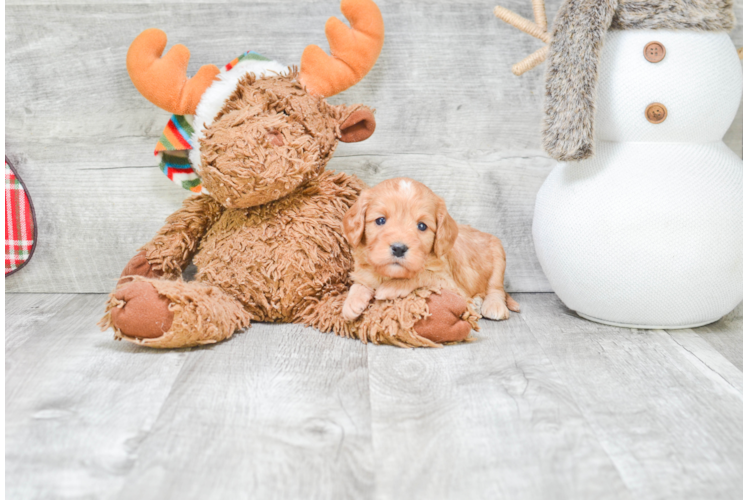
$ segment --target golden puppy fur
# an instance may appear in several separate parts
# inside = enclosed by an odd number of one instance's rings
[[[354,283],[343,306],[343,317],[350,321],[361,315],[373,298],[384,300],[407,296],[414,290],[425,287],[454,290],[480,307],[481,316],[496,320],[508,319],[510,310],[519,312],[519,305],[504,291],[505,252],[499,238],[465,225],[458,225],[448,213],[445,202],[422,183],[406,178],[396,178],[385,181],[370,189],[364,190],[343,219],[344,233],[353,251],[355,266],[351,276]]]

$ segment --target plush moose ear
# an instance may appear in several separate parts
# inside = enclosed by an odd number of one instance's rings
[[[437,257],[445,255],[454,245],[457,238],[459,229],[457,224],[447,211],[446,205],[444,201],[440,199],[437,206],[437,212],[436,216],[437,222],[436,234],[434,244],[434,252]]]
[[[369,138],[375,132],[376,124],[373,112],[368,107],[362,106],[348,116],[340,125],[341,136],[340,140],[343,142],[359,142]]]
[[[361,244],[363,236],[365,225],[366,210],[369,202],[369,190],[364,190],[358,199],[345,215],[343,219],[343,225],[344,235],[350,246],[354,248]]]

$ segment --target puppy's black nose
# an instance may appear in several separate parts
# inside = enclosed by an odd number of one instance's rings
[[[391,245],[391,251],[394,257],[403,257],[406,253],[408,251],[408,247],[404,244],[400,243],[395,243]]]

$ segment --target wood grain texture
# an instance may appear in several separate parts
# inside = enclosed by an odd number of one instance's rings
[[[718,351],[705,339],[693,330],[668,330],[667,334],[687,352],[686,356],[692,356],[692,363],[703,372],[706,377],[717,380],[719,384],[726,382],[742,395],[743,389],[743,374],[740,368],[735,365]]]
[[[293,325],[254,324],[250,329],[227,342],[193,352],[173,386],[151,433],[140,445],[138,462],[117,498],[173,499],[234,498],[369,498],[374,487],[374,479],[366,349],[365,344]],[[185,478],[200,478],[194,482]]]
[[[516,294],[523,311],[504,322],[483,321],[475,343],[437,349],[408,350],[369,345],[292,325],[257,324],[226,342],[203,348],[155,351],[112,340],[111,332],[100,333],[94,324],[102,312],[105,294],[10,294],[6,296],[6,495],[10,498],[141,498],[145,499],[226,498],[421,498],[604,499],[737,498],[742,484],[742,379],[737,368],[700,336],[704,328],[670,332],[621,329],[588,322],[567,311],[553,294]],[[739,334],[743,320],[736,314],[723,331]]]
[[[600,325],[583,320],[564,307],[553,294],[521,294],[516,296],[524,311],[504,322],[481,321],[482,330],[475,343],[436,351],[369,350],[369,362],[376,462],[383,464],[376,478],[384,498],[706,498],[734,498],[741,488],[741,436],[742,406],[742,373],[694,332],[635,331]],[[740,333],[733,322],[731,331]]]
[[[340,16],[337,0],[290,2],[163,2],[57,1],[8,1],[6,8],[6,150],[15,161],[37,206],[39,226],[38,252],[28,267],[5,281],[9,292],[107,292],[137,247],[145,243],[186,195],[155,169],[152,151],[169,116],[143,99],[129,81],[124,64],[126,49],[136,34],[147,27],[158,26],[168,34],[169,44],[184,43],[191,49],[190,74],[205,63],[223,64],[249,48],[289,64],[297,64],[304,47],[312,42],[326,47],[322,26],[330,15]],[[474,0],[401,2],[380,0],[388,35],[378,64],[359,85],[332,99],[333,103],[365,103],[377,109],[378,130],[370,140],[359,144],[341,144],[330,168],[358,174],[369,184],[394,175],[409,175],[425,181],[447,199],[456,218],[502,237],[509,255],[507,278],[510,291],[549,291],[534,253],[530,229],[535,193],[554,163],[541,150],[539,131],[543,77],[541,69],[516,78],[510,72],[511,65],[538,47],[536,42],[493,17],[491,4]],[[737,118],[725,139],[742,156],[742,117]],[[507,0],[501,4],[530,18],[530,3],[524,0]],[[554,15],[560,1],[547,1],[550,19]],[[742,36],[742,24],[731,34],[737,42]],[[736,2],[736,16],[741,20],[742,2]]]
[[[71,302],[75,300],[75,296],[68,294],[14,294],[7,297],[5,308],[10,313],[6,316],[5,329],[13,334],[5,337],[6,370],[10,368],[8,364],[15,352],[19,348],[41,328],[45,328],[60,317],[69,319],[73,314],[70,308]]]
[[[369,349],[371,403],[378,487],[381,498],[510,499],[611,499],[632,498],[613,462],[575,401],[575,389],[564,380],[525,323],[522,314],[514,314],[505,322],[481,321],[482,330],[474,343],[435,350]],[[516,295],[523,308],[525,295]]]
[[[737,367],[742,373],[743,369],[743,304],[741,303],[736,309],[716,323],[695,329],[694,331],[714,348],[718,352]]]
[[[7,295],[6,352],[6,493],[9,498],[101,498],[123,487],[127,472],[135,465],[138,443],[150,430],[185,359],[185,352],[175,351],[162,352],[146,351],[130,344],[113,341],[111,332],[103,333],[94,325],[103,312],[104,295],[56,295],[36,294],[32,296]]]
[[[733,0],[733,12],[735,16],[736,22],[734,29],[730,32],[730,36],[733,42],[738,48],[743,47],[743,0]],[[742,145],[741,150],[742,152]]]
[[[748,491],[748,401],[743,400],[743,405],[743,492]],[[743,374],[743,385],[748,384],[748,375]]]
[[[372,489],[373,478],[366,345],[297,326],[259,324],[219,345],[193,350],[151,350],[112,340],[111,332],[100,333],[95,323],[103,312],[104,295],[7,295],[6,394],[6,492],[10,498],[320,498],[365,498]]]
[[[735,385],[736,377],[726,377],[714,370],[716,353],[704,341],[699,350],[689,350],[675,340],[676,333],[615,328],[584,321],[563,306],[555,296],[529,295],[523,298],[523,319],[566,383],[574,388],[574,399],[617,469],[627,487],[636,498],[735,498],[742,496],[742,393]]]

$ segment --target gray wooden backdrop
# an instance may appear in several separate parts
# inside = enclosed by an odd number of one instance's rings
[[[125,56],[129,43],[144,28],[159,27],[167,33],[170,45],[181,42],[191,49],[190,75],[207,62],[222,65],[249,48],[288,64],[297,64],[304,47],[312,42],[327,48],[323,27],[328,16],[340,15],[338,0],[154,2],[8,0],[6,4],[6,154],[15,161],[36,205],[40,242],[30,266],[5,281],[7,292],[108,292],[128,259],[148,240],[187,195],[156,169],[152,151],[169,116],[138,95],[125,71]],[[332,99],[334,103],[364,103],[377,109],[378,128],[373,138],[361,144],[341,144],[329,168],[356,174],[370,184],[401,174],[423,181],[445,198],[455,219],[500,236],[508,252],[507,284],[510,291],[538,292],[551,290],[537,262],[532,243],[531,224],[535,193],[553,165],[540,147],[539,130],[542,89],[541,68],[519,78],[512,75],[509,67],[542,44],[496,19],[491,12],[497,0],[450,0],[408,1],[378,0],[386,25],[386,40],[377,66],[359,85]],[[742,157],[742,108],[724,140]],[[530,0],[501,0],[501,4],[531,18]],[[737,46],[742,44],[742,0],[734,8],[740,24],[731,34]],[[555,14],[559,0],[548,0],[549,19]]]

